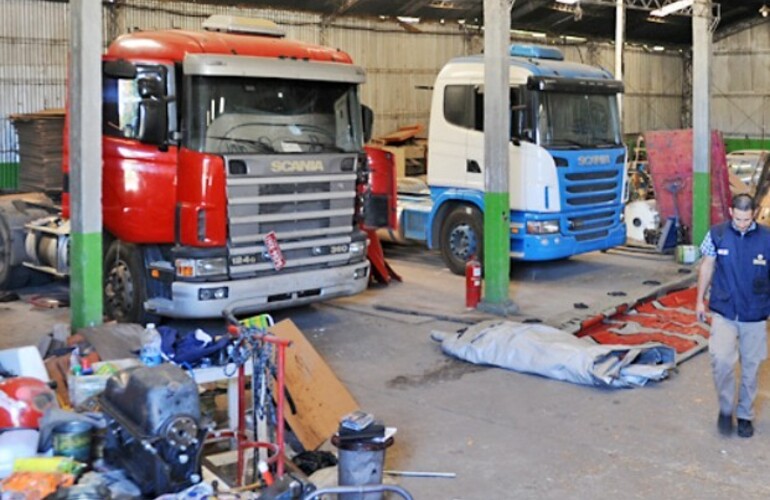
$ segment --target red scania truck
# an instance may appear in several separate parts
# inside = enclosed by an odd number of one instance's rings
[[[277,25],[266,21],[214,15],[203,23],[202,32],[175,30],[137,32],[120,36],[110,45],[103,59],[103,173],[104,279],[105,314],[120,321],[142,322],[152,315],[193,318],[219,316],[226,307],[238,312],[261,311],[360,293],[368,282],[367,240],[359,225],[364,203],[362,185],[366,182],[367,156],[363,145],[371,129],[372,112],[359,102],[358,86],[364,82],[364,72],[342,51],[285,39]],[[11,283],[18,266],[65,276],[69,270],[67,204],[65,193],[62,213],[45,214],[38,199],[0,203],[0,266],[0,287]],[[276,242],[283,260],[276,260]],[[65,180],[68,167],[65,153]]]

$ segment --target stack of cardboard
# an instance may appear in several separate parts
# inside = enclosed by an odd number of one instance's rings
[[[18,133],[20,162],[18,187],[21,192],[43,192],[53,194],[60,193],[62,189],[63,134],[65,111],[60,109],[53,109],[35,113],[11,115],[11,119]]]

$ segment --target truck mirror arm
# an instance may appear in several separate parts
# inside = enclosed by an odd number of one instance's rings
[[[374,114],[372,109],[366,105],[362,105],[361,108],[362,119],[364,138],[364,142],[367,143],[371,140],[372,135],[373,127]]]

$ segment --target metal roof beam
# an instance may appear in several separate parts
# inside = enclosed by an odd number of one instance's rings
[[[624,0],[624,4],[627,8],[636,10],[651,11],[661,8],[676,1],[677,0]],[[714,2],[710,2],[710,6],[712,18],[710,27],[712,32],[716,29],[721,17],[721,4]],[[582,5],[601,5],[609,7],[616,7],[616,0],[578,0]],[[693,17],[693,7],[691,6],[671,14],[683,16]]]
[[[553,3],[553,0],[531,0],[526,2],[520,2],[516,3],[511,11],[511,18],[512,22],[520,18],[524,17],[532,12],[544,7],[548,4]]]
[[[354,6],[362,0],[341,0],[339,6],[335,9],[336,10],[325,17],[325,21],[330,22],[336,18],[344,14]]]

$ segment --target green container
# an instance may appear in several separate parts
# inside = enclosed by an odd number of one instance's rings
[[[54,455],[70,457],[80,462],[88,464],[90,462],[91,452],[93,426],[89,423],[81,421],[70,421],[55,426],[52,431]]]
[[[0,190],[18,190],[19,163],[0,163]]]

